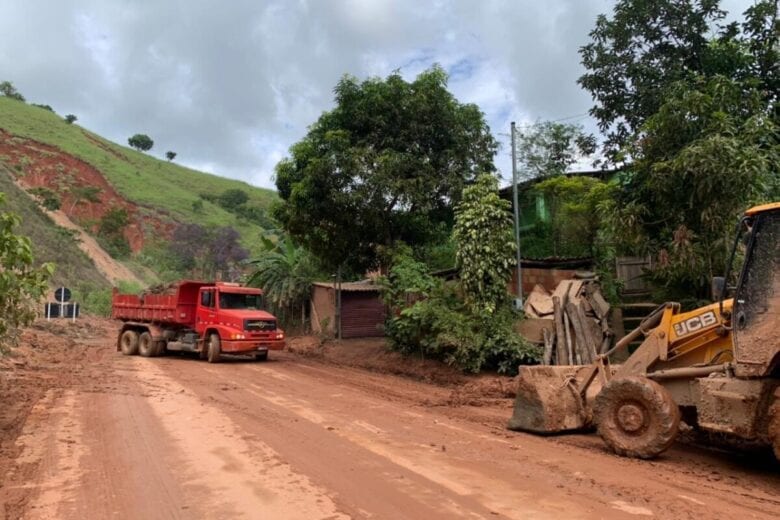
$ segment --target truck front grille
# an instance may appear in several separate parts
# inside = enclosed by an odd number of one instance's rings
[[[244,330],[251,332],[263,332],[272,331],[276,330],[276,320],[245,320],[244,325]]]

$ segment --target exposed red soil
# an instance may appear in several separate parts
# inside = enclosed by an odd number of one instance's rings
[[[18,182],[26,189],[38,187],[45,187],[59,194],[62,202],[61,210],[73,221],[80,224],[91,223],[93,234],[97,231],[97,221],[110,210],[116,208],[124,208],[129,216],[129,222],[124,233],[133,251],[139,252],[143,247],[147,233],[152,229],[156,236],[170,236],[174,226],[170,219],[166,218],[140,214],[136,205],[127,200],[118,193],[99,170],[91,165],[52,146],[29,139],[18,137],[0,129],[0,155],[5,156],[7,165],[14,171],[19,171]],[[79,201],[73,196],[70,190],[77,187],[96,187],[100,189],[99,202]],[[123,161],[128,159],[120,156]]]

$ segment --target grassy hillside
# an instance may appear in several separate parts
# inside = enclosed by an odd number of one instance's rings
[[[0,206],[0,210],[13,212],[21,218],[21,223],[17,231],[31,239],[36,263],[53,262],[57,265],[52,281],[53,285],[75,287],[85,284],[95,288],[108,288],[109,284],[98,271],[90,258],[78,248],[68,230],[58,226],[38,208],[37,204],[13,183],[9,173],[0,166],[0,192],[5,193],[5,203]]]
[[[259,225],[241,218],[208,201],[203,201],[203,208],[196,212],[192,203],[198,200],[201,193],[217,195],[229,189],[241,189],[249,195],[249,204],[266,210],[277,195],[273,191],[254,187],[244,182],[223,178],[197,171],[164,161],[111,142],[74,124],[68,124],[58,115],[53,112],[0,96],[0,128],[16,136],[32,139],[55,147],[86,162],[101,172],[122,196],[142,209],[147,208],[169,214],[176,221],[218,226],[234,226],[241,234],[243,243],[251,250],[256,250],[259,236],[264,231]]]

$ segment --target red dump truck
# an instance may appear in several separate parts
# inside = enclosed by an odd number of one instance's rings
[[[263,310],[263,298],[261,289],[244,287],[234,283],[194,281],[186,280],[174,284],[161,293],[149,292],[142,294],[121,294],[114,288],[112,303],[112,317],[123,322],[117,341],[117,350],[126,355],[158,356],[167,351],[195,352],[210,362],[218,362],[222,354],[248,355],[258,360],[267,360],[268,350],[282,350],[285,345],[284,331],[278,327],[276,317]]]

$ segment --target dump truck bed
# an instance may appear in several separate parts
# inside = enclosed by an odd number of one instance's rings
[[[182,281],[162,293],[126,294],[120,294],[115,290],[112,299],[112,317],[124,321],[150,322],[182,327],[195,327],[195,314],[199,289],[210,284],[206,282]]]

